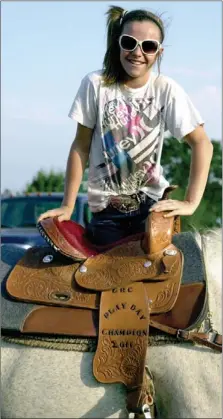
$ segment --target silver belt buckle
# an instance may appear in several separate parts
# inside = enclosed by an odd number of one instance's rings
[[[111,196],[109,202],[111,206],[121,212],[126,213],[138,210],[140,205],[140,201],[139,197],[135,194],[131,195],[126,195],[122,194],[124,195],[115,196]]]

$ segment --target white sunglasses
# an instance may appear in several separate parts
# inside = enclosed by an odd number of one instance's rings
[[[150,55],[154,55],[158,52],[162,45],[159,41],[152,39],[148,39],[141,41],[138,40],[132,36],[124,34],[120,36],[119,41],[120,48],[126,51],[132,52],[136,49],[138,45],[139,45],[143,53],[143,54]]]

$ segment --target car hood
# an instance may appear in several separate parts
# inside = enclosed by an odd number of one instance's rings
[[[8,244],[23,245],[23,244],[31,246],[47,245],[47,243],[43,237],[41,235],[36,227],[30,227],[25,228],[2,228],[1,233],[1,243],[4,244]]]
[[[6,236],[15,237],[19,236],[20,237],[27,237],[25,236],[34,237],[39,237],[40,235],[40,234],[37,228],[35,227],[31,228],[2,228],[1,231],[1,235],[2,237]]]

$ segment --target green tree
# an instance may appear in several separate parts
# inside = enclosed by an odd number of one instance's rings
[[[49,172],[45,172],[47,171],[40,170],[34,177],[30,183],[28,183],[24,192],[28,193],[35,192],[64,192],[65,173],[61,171],[56,172],[52,170]],[[83,180],[80,186],[79,192],[87,192],[88,171],[88,167],[84,173]]]
[[[191,216],[185,217],[181,217],[182,223],[182,230],[185,231],[195,228],[201,230],[206,228],[221,227],[222,199],[222,152],[220,142],[212,140],[212,143],[214,147],[213,156],[207,183],[203,198],[196,212]],[[164,174],[170,183],[178,185],[180,187],[170,195],[174,199],[183,199],[186,191],[189,175],[191,152],[190,148],[186,142],[179,143],[175,138],[167,138],[164,142],[163,154],[161,162],[164,168]]]
[[[11,195],[12,195],[12,191],[10,189],[6,188],[6,189],[3,190],[5,191],[1,192],[2,197],[7,197]]]
[[[31,182],[32,183],[27,184],[25,191],[25,192],[29,193],[34,192],[63,192],[64,188],[64,173],[62,172],[55,172],[52,170],[48,173],[42,170],[40,170],[34,177]]]

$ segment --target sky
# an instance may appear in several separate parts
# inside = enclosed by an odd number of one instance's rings
[[[161,15],[166,27],[166,37],[164,43],[164,55],[161,67],[162,74],[171,77],[183,87],[205,120],[205,129],[211,139],[222,139],[222,1],[122,1],[118,2],[112,1],[22,1],[2,1],[1,6],[2,37],[1,44],[1,145],[2,152],[1,169],[1,192],[8,188],[13,192],[21,192],[41,168],[49,173],[50,169],[65,171],[68,153],[76,132],[76,123],[67,116],[82,79],[88,72],[101,69],[106,45],[106,12],[110,4],[121,6],[127,10],[144,8]]]

